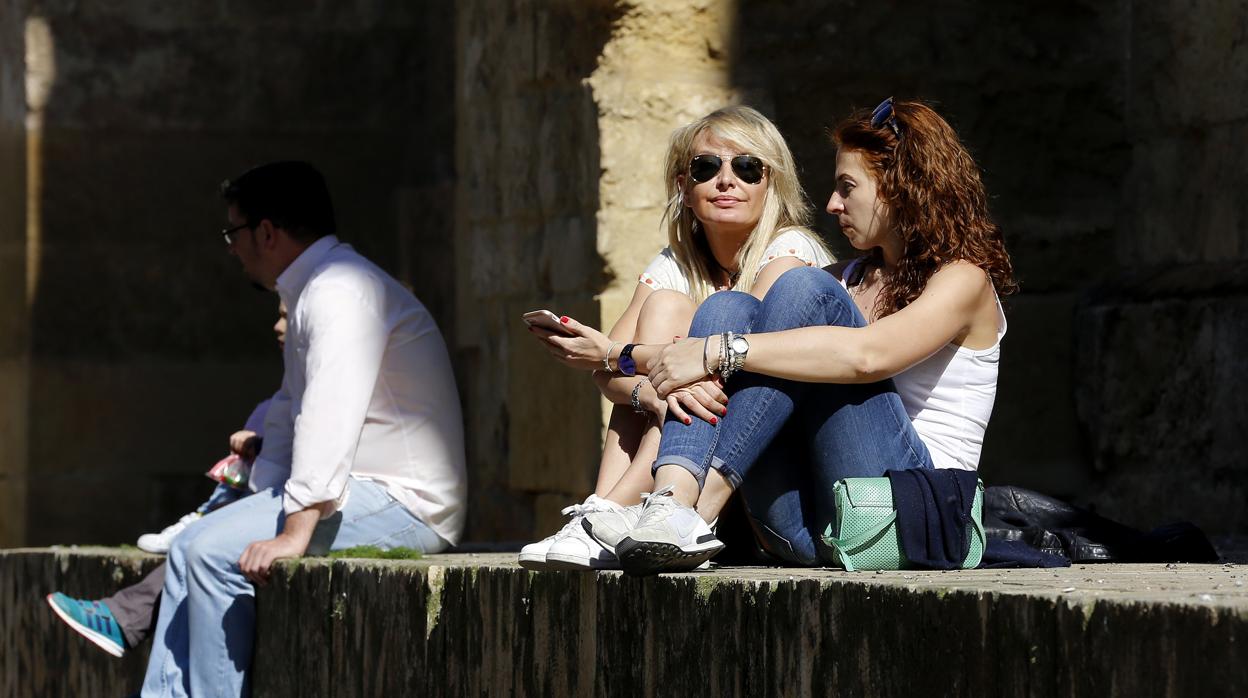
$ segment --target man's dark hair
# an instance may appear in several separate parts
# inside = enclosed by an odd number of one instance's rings
[[[320,172],[309,163],[300,161],[282,161],[260,165],[231,180],[227,180],[221,184],[221,195],[228,203],[237,207],[249,226],[255,226],[266,218],[276,227],[285,229],[297,240],[308,241],[337,232],[332,203],[326,183]]]

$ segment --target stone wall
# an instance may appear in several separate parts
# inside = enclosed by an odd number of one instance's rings
[[[913,696],[918,685],[933,695],[1016,696],[1222,696],[1248,692],[1248,666],[1242,660],[1242,639],[1248,628],[1241,565],[1098,565],[1064,569],[859,573],[824,570],[732,569],[638,579],[616,573],[532,573],[516,567],[510,555],[441,555],[418,561],[314,559],[278,564],[271,584],[258,591],[255,696],[522,696],[810,695]],[[48,610],[42,595],[56,589],[94,599],[138,578],[155,557],[96,550],[0,550],[0,694],[18,696],[126,695],[141,683],[147,645],[115,660],[70,631]]]
[[[210,483],[200,474],[226,451],[226,437],[241,425],[255,403],[277,389],[281,368],[271,331],[277,298],[251,291],[220,239],[224,211],[216,190],[219,182],[267,159],[311,159],[325,172],[334,196],[343,238],[413,285],[444,324],[450,319],[453,212],[445,205],[453,172],[454,125],[450,115],[453,18],[443,3],[241,3],[70,3],[30,0],[25,16],[46,27],[47,50],[26,67],[48,81],[37,107],[38,143],[28,162],[38,192],[31,271],[32,323],[28,542],[120,542],[170,523],[208,495]]]
[[[619,316],[647,259],[663,244],[661,161],[669,131],[728,101],[746,101],[772,116],[790,140],[817,211],[831,189],[833,156],[824,130],[853,107],[872,106],[888,94],[931,98],[958,128],[980,162],[1024,286],[1013,300],[996,411],[983,456],[983,476],[1097,503],[1102,512],[1142,525],[1187,516],[1213,532],[1244,531],[1245,464],[1235,439],[1248,377],[1235,352],[1248,333],[1241,135],[1245,12],[1239,3],[1064,0],[1044,4],[920,3],[694,0],[485,0],[257,5],[236,0],[182,4],[0,1],[0,328],[0,542],[123,541],[173,520],[207,493],[199,472],[224,451],[224,438],[276,384],[279,366],[270,341],[273,298],[251,293],[220,244],[217,181],[263,159],[300,156],[321,164],[335,193],[345,237],[412,286],[438,317],[452,349],[466,411],[471,485],[470,539],[519,541],[553,529],[559,508],[589,491],[598,459],[604,405],[586,377],[556,364],[524,333],[519,314],[541,306],[603,327]],[[848,253],[831,218],[821,213],[817,225],[839,254]],[[23,71],[30,80],[30,115],[21,101]],[[34,38],[22,59],[22,27]]]
[[[27,312],[25,286],[26,247],[25,106],[25,72],[23,16],[20,0],[0,0],[0,446],[0,547],[21,544],[25,538],[25,515],[26,433],[27,429],[26,394]]]
[[[1123,115],[1130,141],[1130,167],[1119,193],[1120,218],[1115,232],[1112,258],[1079,313],[1079,413],[1090,435],[1091,457],[1105,511],[1143,522],[1162,515],[1188,518],[1213,531],[1248,531],[1248,464],[1242,439],[1248,402],[1248,366],[1241,356],[1248,339],[1248,172],[1244,154],[1248,100],[1248,9],[1239,3],[1205,0],[1195,3],[1133,2],[1125,34],[1130,61],[1123,77],[1126,93]]]

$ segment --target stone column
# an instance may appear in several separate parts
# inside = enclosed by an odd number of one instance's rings
[[[602,444],[603,404],[587,374],[560,366],[528,336],[519,318],[522,312],[543,307],[606,328],[622,313],[644,264],[663,246],[661,163],[670,131],[730,99],[725,58],[732,3],[716,0],[685,4],[662,2],[476,0],[458,5],[456,261],[456,343],[466,384],[475,538],[514,540],[554,530],[560,508],[591,491]]]
[[[21,545],[25,540],[25,478],[27,462],[28,311],[26,296],[26,156],[25,119],[26,109],[22,2],[18,0],[0,0],[0,548]]]

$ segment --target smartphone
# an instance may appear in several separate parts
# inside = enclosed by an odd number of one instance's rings
[[[527,325],[538,327],[553,332],[567,336],[574,336],[576,335],[561,323],[559,317],[549,310],[536,310],[525,313],[521,318]]]

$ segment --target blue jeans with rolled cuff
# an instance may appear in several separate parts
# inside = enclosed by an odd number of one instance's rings
[[[927,449],[914,428],[891,379],[869,384],[804,383],[742,371],[727,381],[728,413],[715,425],[696,418],[689,426],[668,415],[654,469],[672,464],[690,471],[702,486],[709,468],[717,469],[742,497],[760,544],[770,554],[790,564],[815,565],[832,562],[819,537],[835,516],[831,486],[846,477],[879,477],[887,470],[934,467]],[[700,306],[692,321],[690,337],[714,336],[724,332],[763,333],[810,326],[865,327],[865,320],[836,278],[822,269],[805,267],[783,273],[762,301],[742,292],[716,292]]]

